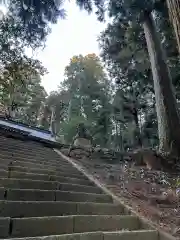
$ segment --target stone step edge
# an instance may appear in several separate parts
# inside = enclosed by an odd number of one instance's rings
[[[26,161],[22,160],[24,161],[19,160],[21,161],[14,159],[13,161],[12,159],[9,161],[2,159],[0,159],[0,167],[3,169],[7,169],[7,168],[12,166],[15,167],[27,168],[28,167],[24,167],[20,165],[13,165],[14,162],[22,163],[26,162],[31,164],[35,164],[37,163],[36,161],[32,162]],[[58,167],[55,167],[51,165],[50,169],[55,168],[59,168],[59,166],[61,170],[71,167],[71,169],[76,169],[70,165],[68,166],[70,167],[64,167],[63,165],[59,164]],[[40,165],[47,166],[42,163],[40,163]],[[37,167],[37,169],[41,169],[43,168],[39,168]],[[33,168],[34,170],[36,167],[36,166]],[[39,167],[39,163],[38,165]],[[62,169],[61,167],[62,165]],[[49,169],[49,166],[48,167]]]
[[[16,180],[14,181],[18,180],[19,182],[23,181],[22,182],[24,181],[25,182],[38,183],[36,182],[41,183],[54,183],[52,184],[56,183],[57,184],[57,188],[55,189],[51,189],[54,190],[58,190],[62,189],[59,187],[64,186],[69,186],[82,188],[85,187],[88,189],[93,189],[91,190],[100,189],[96,186],[92,186],[86,185],[77,184],[65,182],[60,182],[56,180],[54,181],[51,180],[47,181],[41,180],[37,180],[22,178],[12,178],[14,177],[4,178],[0,177],[0,186],[1,184],[1,180]],[[89,193],[88,191],[87,193]]]
[[[89,239],[96,240],[111,240],[113,235],[118,235],[118,237],[121,237],[125,235],[129,235],[129,240],[131,240],[131,238],[135,240],[137,240],[140,238],[136,238],[134,239],[135,236],[139,235],[138,237],[144,234],[151,234],[151,236],[156,237],[157,237],[156,239],[150,238],[148,240],[159,240],[158,231],[154,230],[135,230],[129,231],[121,230],[123,231],[118,231],[114,232],[108,231],[110,232],[102,231],[91,232],[79,233],[68,234],[56,235],[42,236],[34,237],[16,238],[7,238],[7,240],[73,240],[91,240]],[[110,238],[106,237],[106,236],[110,235]]]
[[[137,216],[131,215],[124,215],[116,214],[118,215],[112,214],[101,215],[95,214],[91,214],[93,215],[89,214],[87,215],[81,214],[77,215],[73,215],[53,216],[30,217],[24,217],[20,218],[18,217],[13,218],[9,217],[10,219],[15,220],[21,219],[22,220],[39,220],[44,219],[42,220],[46,219],[44,220],[53,219],[61,219],[74,218],[78,218],[83,217],[87,219],[90,217],[97,218],[107,218],[111,219],[112,218],[116,218],[124,220],[124,219],[127,220],[125,219],[131,220],[131,219],[139,221],[139,218]],[[3,218],[4,217],[0,217],[2,220]],[[7,218],[6,216],[5,218]]]
[[[28,162],[33,163],[44,164],[48,165],[59,166],[59,165],[65,168],[67,168],[71,166],[71,167],[73,166],[64,162],[63,163],[61,159],[57,160],[52,160],[55,158],[51,157],[51,161],[52,165],[51,163],[50,165],[49,158],[40,158],[36,155],[32,156],[32,158],[27,158],[29,157],[25,154],[21,157],[15,155],[11,156],[13,155],[8,156],[6,155],[1,155],[0,153],[0,159],[3,161],[7,161],[9,159],[13,161],[22,161],[22,163],[25,159],[25,161],[28,160]]]
[[[38,158],[34,157],[34,159],[31,159],[25,160],[26,158],[19,159],[15,157],[14,159],[10,159],[9,163],[7,164],[10,165],[14,162],[19,162],[23,163],[32,164],[36,166],[43,166],[43,165],[47,167],[52,167],[59,168],[59,170],[62,166],[62,169],[68,169],[70,168],[74,170],[78,170],[71,165],[72,164],[67,165],[63,163],[60,162],[60,161],[56,163],[57,162],[50,161],[52,162],[44,161],[40,161],[36,159]],[[7,161],[6,159],[2,159],[2,161]]]
[[[16,171],[10,168],[9,171],[4,170],[4,171],[9,172],[11,178],[11,173],[19,174],[23,174],[32,175],[32,176],[34,175],[38,176],[37,175],[39,176],[46,177],[46,176],[51,178],[52,177],[61,177],[60,175],[52,174],[51,171],[48,175],[48,173],[40,173],[30,172]],[[76,181],[74,180],[83,180],[81,179],[68,177],[69,174],[67,174],[66,177],[64,177],[62,174],[62,177],[72,179],[72,180]],[[84,179],[84,181],[90,182],[89,179]],[[1,169],[0,172],[2,171]]]
[[[10,166],[16,166],[17,163],[20,166],[27,166],[25,167],[33,166],[33,168],[51,169],[55,169],[56,171],[60,171],[64,172],[68,174],[77,174],[82,175],[82,173],[77,171],[77,169],[75,169],[75,168],[71,166],[67,167],[62,167],[60,164],[56,165],[46,164],[34,162],[21,160],[13,160],[7,165]]]
[[[79,178],[68,177],[69,174],[68,173],[65,177],[65,175],[59,175],[48,173],[50,174],[46,173],[40,173],[30,172],[16,171],[12,169],[12,170],[10,169],[9,171],[3,170],[0,170],[0,172],[3,171],[2,172],[6,171],[7,172],[7,176],[10,176],[7,178],[13,178],[15,177],[11,176],[11,173],[20,174],[20,175],[23,174],[28,176],[32,175],[33,178],[33,175],[43,177],[49,177],[49,180],[45,180],[37,179],[34,180],[49,181],[53,181],[60,182],[59,180],[53,180],[53,177],[54,179],[59,177],[60,178],[64,178],[62,179],[67,180],[67,182],[61,182],[63,183],[68,183],[68,184],[72,182],[76,182],[76,181],[79,183],[73,183],[75,184],[85,186],[94,186],[95,188],[95,185],[87,179]],[[20,179],[25,179],[32,180],[34,179],[28,178],[17,178]],[[70,182],[68,182],[69,179]],[[82,182],[82,183],[79,182],[83,181]]]
[[[104,206],[109,207],[109,206],[112,207],[122,207],[122,206],[116,203],[104,203],[88,202],[75,202],[59,201],[32,201],[26,200],[28,201],[18,200],[0,200],[0,204],[6,203],[10,202],[11,203],[33,204],[49,204],[53,203],[52,204],[56,203],[60,204],[60,203],[69,205],[73,204],[82,205],[88,205],[101,206],[99,205],[106,207]]]
[[[78,174],[70,173],[63,171],[52,170],[37,168],[29,168],[30,171],[16,171],[12,169],[14,168],[27,169],[27,167],[18,166],[5,165],[1,165],[0,163],[0,172],[2,173],[6,173],[7,176],[9,176],[9,173],[12,172],[16,172],[29,174],[42,175],[49,175],[53,177],[60,177],[73,179],[74,181],[79,180],[90,182],[86,177],[81,174]],[[45,173],[39,172],[32,172],[33,170],[48,171]],[[94,186],[94,185],[92,182],[91,184]],[[49,170],[49,173],[47,173],[48,172]],[[4,168],[1,168],[2,167]]]
[[[50,168],[55,168],[61,170],[67,171],[68,172],[72,171],[77,172],[77,168],[76,170],[72,165],[65,166],[67,165],[60,164],[62,163],[60,162],[56,164],[52,164],[47,161],[48,162],[38,162],[35,160],[25,160],[25,158],[20,160],[21,159],[15,159],[17,158],[11,159],[8,158],[8,160],[4,159],[1,159],[0,157],[0,165],[13,166],[14,166],[14,164],[18,163],[20,167],[21,166],[23,165],[21,164],[27,164],[27,166],[32,165],[33,165],[35,169],[36,167],[39,168],[43,167]]]
[[[90,181],[89,180],[86,176],[81,173],[77,172],[78,173],[71,173],[64,171],[63,172],[61,168],[61,171],[55,169],[49,168],[51,169],[47,168],[41,168],[29,167],[25,167],[18,165],[7,165],[7,170],[12,171],[13,171],[12,169],[13,167],[17,168],[16,167],[21,169],[25,168],[23,169],[27,169],[27,168],[33,171],[33,170],[37,170],[48,171],[56,173],[57,174],[53,174],[51,175],[62,176],[66,176],[64,177],[70,176],[74,176],[74,178],[86,180]],[[35,173],[36,175],[36,172],[29,172],[31,173]],[[57,175],[58,172],[61,175]],[[20,170],[19,172],[21,172]]]
[[[13,219],[14,218],[37,218],[50,217],[67,216],[76,215],[74,216],[85,215],[120,215],[125,216],[124,210],[121,206],[114,204],[99,203],[87,202],[78,202],[56,201],[19,201],[5,200],[1,200],[0,203],[0,219],[3,218],[9,217]]]
[[[105,184],[103,184],[98,180],[93,177],[94,176],[88,173],[86,168],[80,163],[77,163],[77,161],[75,159],[68,157],[65,155],[59,150],[54,148],[54,151],[59,154],[62,158],[70,163],[78,170],[83,174],[91,181],[97,186],[102,189],[102,192],[112,197],[113,202],[116,203],[120,204],[124,209],[125,214],[129,214],[137,216],[139,218],[142,228],[146,228],[150,230],[154,230],[158,231],[159,236],[160,240],[177,240],[177,239],[167,232],[166,232],[159,227],[157,227],[159,226],[148,219],[142,216],[130,206],[127,205],[121,198],[117,196],[111,191],[107,188]]]
[[[17,147],[13,149],[14,148],[9,147],[5,148],[4,147],[2,148],[0,144],[0,154],[3,155],[5,154],[6,156],[6,153],[10,155],[11,154],[15,154],[24,155],[24,153],[31,157],[31,156],[39,154],[38,155],[42,158],[46,156],[51,157],[55,157],[57,160],[58,155],[52,150],[51,152],[47,152],[46,149],[45,149],[42,147],[41,151],[34,149],[28,149],[26,150],[22,148],[21,149]],[[29,152],[29,154],[26,153]]]
[[[34,150],[22,147],[21,149],[19,148],[4,147],[0,147],[0,152],[4,153],[8,152],[10,154],[11,152],[15,154],[22,154],[27,151],[31,153],[30,154],[29,156],[33,156],[32,155],[37,153],[38,154],[44,156],[46,156],[46,153],[49,157],[52,153],[54,156],[58,156],[55,154],[54,153],[53,149],[51,152],[47,152],[47,150],[42,147],[42,149],[41,150],[37,149],[39,150],[33,149]],[[1,141],[0,143],[1,145]]]
[[[111,197],[110,196],[104,193],[101,194],[97,193],[91,193],[81,192],[67,191],[63,191],[54,189],[54,190],[38,189],[28,189],[18,188],[14,188],[0,187],[0,190],[3,190],[4,192],[4,196],[8,195],[7,194],[7,192],[8,190],[17,191],[15,190],[20,191],[30,191],[37,192],[35,191],[43,192],[47,192],[62,193],[68,193],[76,195],[86,195],[102,197],[109,197],[110,200]],[[4,200],[7,200],[5,197]],[[94,203],[93,201],[92,203]]]
[[[65,232],[61,232],[62,230],[58,231],[57,234],[73,233],[84,232],[89,232],[88,230],[89,218],[92,223],[91,230],[92,232],[97,231],[97,225],[92,224],[94,221],[101,225],[102,225],[101,220],[105,221],[106,225],[102,231],[114,231],[118,230],[119,231],[126,229],[133,230],[137,230],[141,229],[140,227],[139,220],[136,216],[120,215],[70,215],[66,216],[59,216],[37,217],[14,218],[9,217],[0,218],[0,222],[6,222],[6,229],[10,228],[7,236],[20,237],[30,237],[27,231],[29,229],[28,225],[33,224],[30,228],[34,234],[30,236],[35,236],[38,228],[42,228],[43,224],[47,225],[56,222],[60,224],[68,224]],[[43,230],[42,234],[51,234],[49,230]],[[112,221],[117,225],[118,222],[118,226],[115,227],[114,224],[112,226]],[[108,223],[111,222],[111,230],[109,228]],[[16,232],[18,228],[18,236]],[[69,230],[67,233],[67,228]],[[24,236],[24,231],[26,232]],[[84,225],[81,223],[84,222]],[[57,225],[56,230],[57,232]]]

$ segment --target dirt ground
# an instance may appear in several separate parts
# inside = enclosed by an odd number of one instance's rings
[[[151,221],[155,225],[174,236],[180,239],[180,203],[179,199],[180,193],[180,185],[177,180],[178,179],[178,175],[169,174],[161,171],[150,171],[145,168],[141,167],[137,167],[123,163],[113,164],[106,163],[101,160],[90,159],[85,157],[81,159],[76,159],[77,163],[81,163],[86,169],[90,173],[97,179],[101,182],[105,184],[108,189],[112,191],[115,195],[120,197],[125,204],[133,208],[140,215]]]

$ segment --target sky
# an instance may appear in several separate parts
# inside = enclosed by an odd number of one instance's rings
[[[48,70],[48,74],[42,77],[42,84],[45,88],[48,93],[53,90],[56,90],[59,84],[64,78],[64,70],[73,55],[78,55],[80,54],[85,55],[91,53],[96,53],[98,56],[99,52],[97,38],[101,31],[105,29],[105,23],[101,23],[97,21],[95,14],[90,15],[84,11],[80,11],[79,9],[73,1],[69,2],[67,1],[64,7],[67,12],[67,16],[65,20],[60,19],[57,25],[53,25],[51,34],[49,35],[47,40],[45,49],[37,53],[36,56]]]

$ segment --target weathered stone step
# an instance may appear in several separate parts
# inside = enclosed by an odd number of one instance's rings
[[[57,201],[78,202],[86,202],[105,203],[112,203],[112,197],[108,195],[104,194],[88,193],[64,191],[56,190],[50,190],[30,189],[10,189],[0,188],[0,194],[1,200],[7,199],[5,200],[20,201]]]
[[[119,231],[123,229],[130,230],[138,230],[140,227],[140,222],[138,218],[134,216],[107,215],[80,215],[76,216],[74,215],[72,216],[44,217],[22,218],[15,218],[11,219],[11,231],[10,236],[15,237],[28,237],[33,236],[31,237],[39,236],[56,235],[60,234],[85,232],[108,231]]]
[[[58,166],[60,165],[64,167],[73,166],[68,162],[63,160],[59,157],[58,159],[57,157],[57,160],[47,157],[39,158],[39,157],[35,155],[36,156],[29,157],[27,153],[27,155],[25,154],[22,156],[14,155],[10,154],[4,155],[0,154],[0,160],[5,162],[14,161],[14,160],[30,162],[35,163],[39,163],[48,164],[56,166]]]
[[[37,202],[33,201],[0,201],[0,217],[14,217],[18,218],[23,217],[37,217],[50,216],[73,215],[91,215],[95,214],[95,215],[122,214],[124,213],[124,209],[121,205],[97,203],[90,203],[68,202],[64,202],[58,201],[54,202],[48,201],[41,201]]]
[[[12,159],[11,158],[5,159],[1,159],[0,157],[0,164],[3,165],[8,166],[12,161]]]
[[[30,157],[31,156],[29,156],[25,154],[21,156],[17,154],[14,155],[9,153],[9,154],[4,155],[0,154],[0,159],[2,160],[6,160],[6,161],[10,159],[12,160],[27,161],[42,163],[47,163],[47,164],[49,163],[53,165],[55,165],[55,166],[60,164],[62,166],[66,167],[71,166],[71,164],[67,162],[61,160],[61,158],[60,158],[56,160],[51,157],[52,158],[45,156],[47,157],[40,157],[35,155]]]
[[[73,178],[61,176],[54,175],[57,173],[52,174],[51,172],[45,174],[41,173],[24,172],[14,171],[10,168],[12,170],[9,172],[9,178],[27,179],[34,180],[52,181],[56,181],[64,183],[69,183],[83,185],[94,186],[94,184],[88,180],[80,179],[76,178]],[[0,177],[7,177],[8,175],[8,173],[6,174],[3,171],[1,175],[1,169],[0,172]],[[4,175],[2,174],[4,173]]]
[[[22,164],[26,164],[26,163],[30,165],[30,164],[34,164],[35,167],[42,167],[47,168],[47,167],[63,170],[65,171],[80,172],[75,168],[71,164],[67,165],[60,164],[62,163],[60,162],[56,164],[53,163],[53,160],[51,163],[46,161],[45,162],[41,162],[34,160],[27,160],[23,159],[25,160],[14,160],[17,162],[21,162]]]
[[[47,155],[43,157],[38,155],[29,156],[29,155],[24,153],[23,155],[15,154],[11,153],[5,154],[0,153],[0,159],[8,160],[9,158],[13,160],[17,159],[18,160],[35,161],[47,163],[57,164],[61,163],[59,164],[66,166],[71,165],[68,162],[62,161],[60,157],[57,157],[56,159],[52,157],[48,157]]]
[[[98,193],[98,194],[102,193],[102,190],[99,188],[95,186],[87,186],[75,184],[64,183],[60,183],[62,184],[59,184],[59,188],[57,189],[64,191],[82,192],[87,193]]]
[[[13,238],[11,239],[7,238],[10,240],[158,240],[158,232],[154,230],[142,230],[130,231],[126,231],[122,230],[124,231],[110,232],[99,232],[101,231],[94,232],[78,233],[68,234],[56,235],[52,235],[40,237],[35,237],[17,238]]]
[[[5,145],[1,146],[0,144],[0,153],[7,152],[13,152],[15,154],[17,153],[22,154],[28,152],[28,153],[30,156],[34,154],[36,154],[40,155],[45,156],[45,153],[49,155],[49,156],[55,154],[55,153],[52,148],[50,151],[45,148],[41,149],[41,150],[37,148],[32,149],[32,148],[21,146],[13,146],[9,144],[8,143],[5,147]],[[1,141],[0,143],[1,145]]]
[[[124,230],[126,231],[120,231],[108,232],[104,232],[103,235],[103,240],[159,240],[159,236],[158,231],[152,230],[144,230],[128,231]]]
[[[16,150],[35,151],[33,152],[37,151],[41,153],[43,153],[43,150],[48,153],[52,153],[50,152],[54,150],[53,149],[48,147],[42,146],[44,145],[38,144],[32,145],[28,142],[25,143],[25,142],[18,141],[17,139],[12,141],[11,140],[10,138],[6,139],[0,139],[0,152],[3,149],[7,150],[6,149],[8,148],[13,151],[13,150],[17,151]]]
[[[43,155],[42,154],[34,153],[32,153],[32,151],[30,155],[29,151],[27,151],[23,153],[18,152],[10,151],[7,150],[7,152],[5,151],[0,151],[0,158],[5,158],[13,156],[14,157],[19,158],[23,158],[27,156],[28,159],[36,158],[40,160],[47,159],[47,160],[50,159],[50,160],[53,159],[56,161],[58,161],[58,158],[55,159],[51,156],[47,154]]]
[[[11,188],[33,189],[52,190],[73,191],[76,192],[99,193],[102,193],[101,189],[97,187],[93,186],[86,186],[77,184],[67,183],[62,183],[55,181],[47,181],[37,180],[27,179],[21,178],[23,179],[11,178],[0,178],[0,187]]]
[[[55,189],[54,190],[58,189],[59,185],[59,183],[54,181],[48,181],[32,180],[26,179],[4,178],[0,178],[0,187],[9,188],[14,188],[31,189],[38,189],[51,190]]]
[[[55,174],[55,176],[71,178],[80,180],[84,180],[89,181],[86,176],[82,175],[84,174],[79,174],[79,171],[78,174],[74,174],[64,173],[57,171],[54,169],[50,169],[48,168],[44,169],[38,168],[26,167],[22,167],[17,165],[13,166],[11,165],[9,168],[10,171],[26,172],[33,173],[42,174],[46,174],[54,176]]]
[[[21,159],[26,158],[30,160],[35,158],[36,159],[40,161],[43,161],[44,160],[57,162],[61,161],[65,163],[65,162],[61,160],[60,156],[57,155],[56,157],[52,157],[52,156],[47,154],[43,155],[36,153],[31,154],[33,153],[30,154],[32,155],[28,154],[28,151],[23,154],[11,152],[1,152],[0,150],[0,158],[3,159],[3,158],[6,159],[10,157],[15,157],[13,158]]]
[[[61,161],[61,159],[57,160],[57,161],[49,159],[50,158],[44,159],[46,158],[38,159],[38,157],[34,157],[30,158],[29,157],[25,155],[22,157],[20,157],[16,155],[12,155],[6,156],[8,155],[4,156],[6,155],[0,155],[0,163],[4,163],[2,162],[8,163],[12,161],[18,160],[16,161],[22,161],[34,163],[47,165],[54,166],[56,167],[61,166],[65,168],[69,167],[73,167],[72,166],[71,164],[67,162]]]
[[[0,150],[0,156],[1,158],[6,157],[15,156],[21,158],[25,156],[26,156],[30,159],[35,157],[36,159],[36,157],[40,159],[40,160],[43,159],[51,159],[51,158],[57,161],[59,160],[59,156],[54,157],[50,154],[45,154],[45,151],[44,154],[43,154],[36,152],[31,152],[31,150],[26,150],[23,152],[17,151],[19,150],[15,151],[12,151],[8,149],[7,150],[3,149],[5,150]],[[57,154],[56,152],[55,154]]]
[[[14,166],[28,167],[35,168],[47,169],[59,171],[64,172],[70,174],[75,174],[84,175],[72,166],[66,167],[62,167],[60,164],[56,166],[55,165],[47,164],[43,164],[32,162],[26,161],[22,161],[16,160],[18,161],[12,161],[11,165]]]
[[[1,169],[0,170],[0,178],[8,178],[8,171]]]
[[[44,158],[42,157],[46,158],[49,157],[55,159],[55,160],[59,159],[59,156],[52,148],[51,151],[47,151],[45,147],[42,151],[41,149],[41,151],[35,148],[36,149],[27,149],[29,148],[25,149],[26,148],[16,146],[14,149],[10,146],[5,147],[3,146],[4,147],[0,147],[0,154],[5,155],[12,154],[17,155],[19,154],[20,156],[25,154],[26,155],[31,156],[29,157],[34,156],[38,156]]]
[[[0,163],[0,169],[7,171],[8,171],[9,166],[8,165],[7,163],[3,164]]]
[[[5,199],[13,201],[55,201],[56,199],[56,191],[52,190],[48,190],[30,189],[4,189],[5,195],[4,197],[2,188],[0,190],[0,195],[2,198],[0,199],[4,200]]]
[[[90,193],[67,191],[56,191],[56,201],[64,201],[81,202],[89,202],[106,203],[112,203],[112,197],[108,195],[104,194]]]
[[[9,177],[12,178],[24,179],[35,180],[49,181],[51,180],[50,177],[51,175],[46,174],[34,173],[29,173],[23,172],[13,171],[11,170],[9,174]]]

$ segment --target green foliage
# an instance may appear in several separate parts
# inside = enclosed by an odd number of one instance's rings
[[[67,108],[69,99],[69,95],[67,91],[61,90],[63,91],[57,91],[51,92],[44,102],[43,106],[42,107],[41,115],[39,123],[40,126],[46,129],[49,129],[51,125],[52,129],[53,128],[52,130],[55,135],[58,135],[59,133],[60,125],[63,120],[67,117]]]
[[[136,22],[124,21],[116,19],[100,34],[99,41],[101,49],[101,55],[107,67],[111,77],[118,83],[118,87],[115,90],[113,105],[113,117],[115,126],[115,137],[116,145],[122,149],[122,143],[126,149],[126,147],[135,147],[143,144],[142,133],[141,134],[142,123],[146,111],[151,110],[152,106],[152,98],[154,97],[151,72],[150,67],[143,30],[140,25],[136,24]]]
[[[67,125],[73,126],[69,128],[68,132],[71,131],[77,123],[76,120],[78,121],[82,120],[88,128],[87,129],[92,137],[93,135],[94,143],[104,146],[108,143],[108,134],[110,130],[111,126],[110,113],[110,85],[99,58],[94,54],[89,54],[85,56],[80,55],[78,56],[73,56],[65,70],[65,78],[61,86],[61,90],[67,91],[69,95],[69,101],[67,113],[67,121],[69,122],[64,124]],[[61,130],[65,126],[61,125]],[[73,134],[69,136],[75,135],[73,129]]]
[[[91,122],[89,122],[84,118],[81,116],[77,116],[72,118],[68,121],[65,121],[61,124],[60,131],[59,133],[65,136],[64,137],[64,138],[66,142],[71,144],[72,142],[73,137],[76,135],[77,131],[77,126],[81,123],[83,123],[88,130],[91,126]]]
[[[132,147],[137,146],[136,142],[138,138],[142,140],[142,144],[146,146],[158,146],[157,129],[157,120],[155,108],[155,102],[152,77],[151,72],[149,59],[144,35],[144,31],[140,22],[145,11],[154,11],[157,27],[160,33],[163,46],[167,51],[168,61],[172,74],[177,93],[177,97],[179,98],[179,84],[177,80],[179,79],[179,59],[174,37],[169,22],[167,8],[162,2],[154,1],[128,1],[110,1],[109,13],[113,18],[113,20],[101,34],[99,38],[99,41],[101,49],[101,55],[111,76],[118,84],[114,98],[113,106],[114,110],[113,118],[115,122],[117,136],[114,137],[115,141],[122,141],[125,147],[127,144]],[[133,123],[130,135],[129,132],[129,124]],[[129,144],[129,138],[134,139],[134,141]],[[120,134],[122,138],[118,138]],[[135,122],[135,128],[133,126]]]
[[[0,101],[1,105],[3,105],[7,111],[7,115],[16,119],[24,122],[30,124],[37,125],[38,111],[42,102],[44,101],[46,94],[44,89],[40,83],[40,76],[46,74],[46,69],[42,65],[40,61],[30,57],[26,56],[25,51],[25,47],[28,43],[24,37],[22,30],[21,32],[20,24],[14,20],[12,16],[7,15],[7,16],[0,20],[0,48],[1,52],[0,59]]]
[[[26,41],[27,44],[33,47],[39,47],[43,42],[50,31],[50,24],[57,23],[58,18],[65,18],[65,11],[61,8],[62,4],[61,0],[40,1],[36,1],[32,0],[33,1],[25,0],[24,1],[18,0],[11,0],[7,1],[1,0],[2,3],[6,4],[7,10],[7,17],[14,22],[14,26],[13,30],[18,34],[22,41]]]

